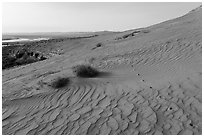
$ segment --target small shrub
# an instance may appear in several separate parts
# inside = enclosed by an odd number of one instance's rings
[[[23,57],[25,53],[20,51],[20,53],[19,51],[16,55],[16,58],[22,58]]]
[[[35,58],[38,58],[39,54],[40,53],[35,53]]]
[[[26,53],[28,54],[26,55],[31,56],[31,53],[29,52]]]
[[[82,77],[87,78],[91,77],[89,78],[96,77],[98,76],[100,72],[94,68],[88,65],[79,65],[72,67],[73,73],[78,77]]]
[[[43,56],[42,57],[41,55],[40,60],[45,60],[47,58]]]
[[[62,88],[68,85],[70,81],[69,78],[57,78],[53,83],[52,81],[51,87],[56,88]]]
[[[101,47],[102,45],[102,43],[99,43],[95,46],[97,47]]]

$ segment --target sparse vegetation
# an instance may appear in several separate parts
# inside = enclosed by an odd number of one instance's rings
[[[43,60],[47,59],[45,58],[47,57],[43,57],[45,56],[39,54],[39,53],[32,52],[24,48],[17,48],[13,47],[15,48],[9,47],[3,47],[2,56],[2,69],[10,68],[16,66],[28,64]]]
[[[51,87],[58,89],[58,88],[62,88],[68,85],[70,81],[69,78],[62,78],[61,77],[57,78],[54,82],[51,83]]]
[[[104,45],[101,43],[99,43],[94,47],[91,49],[93,50],[97,48],[102,47]]]
[[[102,45],[102,43],[99,43],[95,46],[97,47],[101,47]]]
[[[96,77],[99,76],[100,72],[94,68],[89,65],[77,65],[73,67],[72,68],[73,72],[77,77],[90,78]]]

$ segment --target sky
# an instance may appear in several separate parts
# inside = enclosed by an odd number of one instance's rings
[[[3,33],[32,32],[76,32],[99,31],[122,31],[144,27],[145,27],[165,21],[171,19],[181,16],[187,13],[193,9],[201,5],[201,3],[185,2],[177,3],[164,3],[158,2],[148,3],[134,2],[130,3],[114,2],[101,3],[101,2],[92,3],[88,2],[84,3],[80,2],[75,3],[67,2],[43,2],[45,3],[40,2],[36,3],[32,2],[25,3],[27,2],[4,2],[2,5],[2,29]]]

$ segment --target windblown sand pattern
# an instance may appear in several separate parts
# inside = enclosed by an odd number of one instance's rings
[[[72,84],[62,89],[50,90],[49,92],[41,93],[28,97],[12,99],[3,103],[3,134],[201,134],[201,109],[201,83],[197,83],[192,78],[187,78],[181,82],[170,83],[159,89],[151,85],[151,81],[142,81],[142,74],[138,76],[138,72],[141,65],[146,67],[144,69],[149,66],[157,71],[162,75],[162,71],[165,73],[169,73],[170,77],[176,74],[176,70],[175,63],[184,64],[185,66],[185,61],[193,60],[193,56],[190,52],[197,52],[198,56],[201,49],[200,43],[195,44],[185,44],[172,47],[168,44],[163,47],[157,47],[158,51],[151,48],[144,50],[138,50],[141,52],[136,54],[136,56],[132,54],[119,57],[110,63],[110,61],[103,61],[107,64],[103,67],[117,67],[118,69],[121,64],[126,65],[132,65],[134,71],[130,72],[133,78],[131,78],[132,83],[128,81],[128,77],[120,76],[117,72],[116,76],[110,76],[111,81],[109,82],[108,78],[95,78],[86,80],[82,79],[75,80]],[[195,77],[201,79],[201,75],[195,73]],[[144,86],[137,87],[138,83],[143,83]],[[155,57],[147,56],[154,52]],[[166,59],[163,54],[168,54],[169,57]],[[166,61],[167,65],[163,64],[163,61]],[[133,64],[128,63],[128,59]],[[178,55],[177,52],[183,53]],[[140,59],[136,57],[140,55]],[[185,69],[180,70],[185,72]]]
[[[35,72],[21,76],[11,79],[8,77],[3,84],[4,90],[13,88],[20,88],[16,82],[24,79],[33,85],[38,85],[40,90],[28,89],[24,92],[22,91],[3,93],[2,124],[2,130],[3,134],[32,134],[51,135],[76,134],[83,135],[87,134],[94,135],[98,134],[102,135],[109,134],[138,134],[142,135],[175,134],[202,134],[202,63],[201,59],[202,55],[202,51],[201,32],[196,35],[189,35],[170,39],[166,41],[151,43],[147,46],[138,48],[124,53],[115,53],[103,57],[99,57],[90,62],[94,67],[103,72],[108,72],[110,75],[92,78],[81,78],[73,77],[69,72],[65,75],[70,78],[70,83],[60,89],[55,89],[48,85],[53,81],[51,79],[57,77],[58,71],[48,72],[38,76]],[[32,83],[34,76],[36,82]],[[39,82],[41,77],[45,78]],[[60,73],[64,74],[64,70]]]

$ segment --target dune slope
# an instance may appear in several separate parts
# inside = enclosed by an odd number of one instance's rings
[[[202,134],[202,15],[202,6],[181,17],[155,25],[145,28],[115,33],[100,34],[96,37],[85,39],[75,40],[71,40],[71,45],[69,40],[65,41],[63,47],[65,54],[58,56],[39,62],[7,70],[3,70],[2,89],[2,134],[9,134],[61,134],[98,134],[102,135],[107,134],[141,134],[139,135],[154,134]],[[106,74],[99,77],[89,78],[79,78],[75,77],[72,71],[72,66],[83,63],[88,63]],[[62,87],[58,88],[54,88],[50,85],[59,77],[68,77],[70,81]]]

